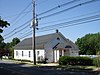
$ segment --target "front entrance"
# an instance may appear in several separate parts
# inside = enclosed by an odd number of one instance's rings
[[[69,56],[70,54],[69,49],[61,49],[63,50],[60,49],[58,50],[54,50],[54,62],[58,62],[60,57],[63,56]]]

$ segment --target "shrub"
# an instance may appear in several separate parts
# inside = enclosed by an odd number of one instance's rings
[[[74,57],[66,56],[62,56],[61,58],[60,56],[59,63],[61,65],[93,65],[93,59],[88,57]]]
[[[94,58],[93,63],[95,66],[100,67],[100,51],[97,52],[98,57]]]

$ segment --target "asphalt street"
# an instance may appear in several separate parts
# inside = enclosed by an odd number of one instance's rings
[[[88,72],[81,72],[83,71],[79,72],[72,71],[62,70],[58,70],[46,67],[40,67],[34,66],[27,64],[17,64],[16,62],[12,62],[8,60],[6,61],[3,60],[2,62],[0,59],[0,75],[100,75],[98,73]]]

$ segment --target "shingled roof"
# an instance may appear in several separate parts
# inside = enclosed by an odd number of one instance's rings
[[[59,36],[61,36],[63,38],[65,38],[63,39],[67,42],[69,42],[73,45],[75,44],[73,43],[69,40],[64,37],[59,31],[58,33],[54,33],[46,35],[36,37],[36,49],[44,49],[44,46],[45,44],[53,39],[54,39]],[[14,47],[14,49],[21,50],[31,50],[32,48],[32,38],[27,38],[25,39],[19,43]]]
[[[44,44],[56,37],[58,35],[62,33],[52,33],[54,34],[50,34],[36,37],[36,49],[44,49]],[[16,49],[27,49],[25,50],[29,49],[27,50],[32,49],[32,38],[27,38],[25,39],[19,43],[13,48]]]

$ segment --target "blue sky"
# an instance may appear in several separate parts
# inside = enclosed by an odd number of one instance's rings
[[[54,33],[56,29],[60,29],[58,30],[67,38],[73,41],[74,42],[78,39],[76,38],[80,38],[85,35],[89,33],[95,33],[100,32],[100,20],[91,22],[89,23],[84,23],[79,25],[67,27],[60,28],[56,28],[57,26],[55,25],[60,23],[67,22],[74,20],[76,20],[82,18],[91,16],[96,15],[100,13],[100,1],[96,1],[88,4],[77,7],[67,11],[63,12],[62,13],[47,17],[40,20],[38,20],[38,28],[40,28],[40,30],[35,30],[37,31],[36,36],[38,36],[47,34]],[[15,37],[22,38],[21,40],[24,40],[22,39],[27,38],[32,36],[31,34],[26,37],[23,38],[21,37],[24,36],[25,36],[27,32],[31,31],[31,25],[29,25],[31,22],[28,23],[26,28],[22,30],[19,30],[24,27],[25,27],[24,24],[26,22],[32,18],[32,0],[0,0],[0,15],[2,19],[6,20],[11,24],[8,28],[4,28],[4,32],[2,34],[5,39],[6,37],[5,42],[9,42]],[[57,6],[68,2],[72,1],[74,0],[35,0],[36,2],[36,13],[37,15],[41,13]],[[84,2],[90,1],[92,0],[77,0],[77,1],[73,3],[56,9],[50,12],[46,13],[43,15],[38,16],[37,18],[43,17],[50,14],[63,10]],[[50,31],[48,27],[48,31],[40,32],[42,30],[41,27],[49,26],[53,27],[50,25],[54,25],[55,29]],[[29,6],[25,11],[23,10],[28,6]],[[22,27],[19,27],[20,26]],[[20,28],[17,28],[18,27]]]

